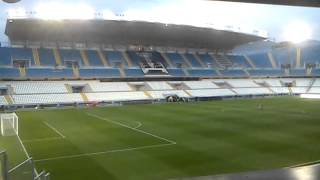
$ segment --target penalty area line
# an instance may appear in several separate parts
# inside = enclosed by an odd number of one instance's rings
[[[67,159],[78,158],[88,156],[92,156],[105,154],[121,152],[124,152],[138,150],[149,149],[174,145],[173,143],[168,143],[166,144],[162,144],[152,145],[136,147],[120,149],[111,150],[107,151],[96,152],[90,153],[86,153],[73,155],[61,156],[51,158],[47,158],[34,160],[34,162],[40,162],[56,160]]]
[[[66,138],[63,134],[54,127],[48,123],[43,121],[43,123],[53,130],[55,132],[62,138]]]
[[[171,144],[176,144],[178,143],[172,140],[167,139],[163,137],[161,137],[157,135],[144,131],[140,129],[134,128],[122,123],[108,119],[98,115],[90,113],[87,113],[87,115],[91,116],[104,121],[115,124],[120,126],[125,127],[132,130],[136,131],[140,133],[148,135],[153,137],[167,142]]]

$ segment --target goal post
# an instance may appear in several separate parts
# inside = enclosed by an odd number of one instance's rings
[[[4,136],[11,136],[18,135],[19,128],[18,127],[19,120],[17,115],[15,114],[17,113],[3,113],[1,114],[0,115],[0,121],[1,135]]]

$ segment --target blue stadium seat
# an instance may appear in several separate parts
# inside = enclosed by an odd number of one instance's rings
[[[125,73],[127,77],[143,77],[144,75],[144,74],[140,68],[132,68],[128,69],[125,69]]]
[[[167,63],[159,52],[157,52],[153,51],[152,54],[151,59],[154,61],[162,63],[165,67],[168,67],[168,64]]]
[[[172,76],[179,77],[184,77],[185,75],[184,71],[181,69],[167,69],[168,73]]]
[[[11,55],[12,59],[26,60],[31,61],[32,66],[33,65],[35,64],[32,53],[32,49],[28,48],[11,48]]]
[[[258,68],[272,68],[272,66],[269,59],[267,54],[266,53],[262,53],[260,54],[254,54],[248,55],[248,56],[256,66]]]
[[[276,62],[278,67],[279,67],[283,64],[291,64],[292,67],[295,67],[296,65],[296,49],[294,48],[277,48],[279,49],[274,49],[272,52],[274,58]]]
[[[55,58],[53,52],[53,50],[51,49],[47,49],[42,48],[38,49],[40,61],[40,64],[43,66],[55,66],[56,64]]]
[[[167,56],[171,61],[174,66],[177,64],[184,64],[184,62],[183,58],[180,54],[176,53],[166,53]]]
[[[193,68],[197,68],[202,67],[201,65],[193,54],[187,54],[189,53],[185,54],[186,58],[188,59],[191,64]]]
[[[68,68],[64,69],[44,68],[27,68],[26,71],[26,77],[31,78],[71,78],[73,77],[73,73],[72,69]]]
[[[138,56],[136,52],[132,51],[127,51],[128,55],[132,62],[133,66],[138,67],[140,66],[141,59],[140,56]]]
[[[312,71],[312,75],[315,76],[320,76],[320,69],[313,69]]]
[[[220,72],[221,72],[223,76],[234,77],[241,77],[248,76],[243,70],[239,69],[231,69],[227,70],[220,70]]]
[[[302,66],[304,64],[319,64],[320,62],[320,45],[315,45],[317,46],[309,46],[301,48],[301,62]]]
[[[80,77],[89,78],[105,78],[116,77],[120,77],[120,74],[119,69],[113,68],[92,68],[88,69],[79,69]]]
[[[304,69],[291,69],[290,74],[292,76],[306,76],[306,70]]]
[[[190,76],[197,77],[216,77],[220,76],[216,73],[217,72],[211,69],[189,69],[188,71],[190,75]]]
[[[10,78],[19,78],[20,76],[20,72],[18,68],[14,68],[0,67],[0,77],[1,79]]]
[[[8,66],[12,65],[11,56],[11,49],[9,48],[4,47],[0,48],[0,66]]]
[[[248,71],[251,76],[260,77],[265,77],[269,76],[270,77],[274,77],[283,76],[284,74],[283,70],[279,69],[251,69],[253,70],[248,70]]]
[[[106,51],[105,54],[111,66],[113,66],[115,62],[116,63],[120,63],[126,66],[127,66],[127,64],[123,56],[122,57],[122,53],[118,51]]]
[[[202,61],[203,61],[205,65],[211,64],[213,68],[214,67],[219,67],[219,66],[212,57],[208,54],[198,54],[198,55]]]
[[[103,66],[102,62],[99,56],[97,51],[95,50],[88,50],[86,51],[89,62],[91,66],[98,66],[96,67],[100,66]]]
[[[62,64],[64,64],[64,61],[76,61],[80,64],[82,64],[82,58],[79,50],[67,49],[60,49],[59,51],[60,53]]]
[[[227,58],[232,62],[233,66],[238,67],[250,68],[251,66],[247,61],[244,56],[240,55],[227,55]]]

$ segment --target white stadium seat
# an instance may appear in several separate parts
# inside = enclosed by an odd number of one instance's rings
[[[14,99],[14,104],[53,104],[66,103],[83,102],[83,100],[80,94],[76,93],[72,94],[44,94],[16,95],[12,95],[13,101]]]
[[[260,86],[252,81],[253,80],[247,79],[234,79],[230,80],[224,80],[233,87],[237,88],[238,87],[260,87]]]
[[[271,92],[266,88],[234,88],[233,90],[239,95],[257,95],[272,94],[272,92]]]
[[[313,86],[320,86],[320,79],[316,79],[314,83],[313,82]]]
[[[210,81],[186,81],[183,83],[191,89],[209,89],[220,88],[212,82]]]
[[[289,94],[289,89],[286,87],[271,87],[269,88],[277,94]]]
[[[269,86],[274,87],[281,87],[282,85],[280,81],[281,80],[275,79],[267,79],[265,80],[264,80]]]
[[[40,82],[15,82],[10,85],[14,88],[14,92],[17,94],[43,94],[48,93],[46,94],[55,93],[66,93],[68,92],[63,82],[44,82],[38,81]]]
[[[92,92],[108,92],[119,91],[117,92],[124,91],[132,91],[131,87],[125,82],[90,82],[92,83],[88,83],[91,88]]]
[[[229,96],[234,96],[235,94],[235,93],[228,89],[201,89],[197,90],[185,90],[194,97],[212,97]]]
[[[306,87],[292,87],[291,89],[294,94],[302,94],[306,93],[306,92],[308,88]]]
[[[295,79],[296,88],[297,87],[309,87],[311,83],[311,79]]]
[[[320,92],[320,87],[312,87],[308,92],[308,93],[315,94],[319,94]]]
[[[87,96],[89,101],[99,101],[97,102],[104,101],[122,101],[139,100],[145,100],[150,98],[145,94],[146,93],[139,91],[135,91],[137,92],[113,92],[95,93],[86,93]]]
[[[173,90],[173,88],[166,82],[146,82],[146,83],[151,89],[152,90]]]

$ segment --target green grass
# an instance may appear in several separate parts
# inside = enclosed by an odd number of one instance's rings
[[[320,101],[303,100],[298,98],[278,98],[217,101],[183,104],[133,105],[121,107],[113,107],[89,109],[46,110],[34,112],[19,112],[20,124],[20,136],[27,150],[35,160],[71,156],[73,158],[63,158],[36,162],[37,169],[47,169],[51,174],[51,180],[67,180],[74,179],[79,180],[132,179],[137,180],[148,179],[152,180],[226,173],[286,167],[320,159],[320,130]],[[0,145],[8,150],[11,167],[25,157],[20,146],[14,139],[16,137],[0,137]],[[61,137],[54,130],[48,127],[45,123],[49,124],[63,134],[66,138],[62,138],[43,141],[28,141],[36,139]],[[87,153],[102,152],[110,151],[106,153],[86,156],[73,156]],[[88,115],[88,113],[97,115],[111,121],[107,121]],[[265,106],[263,110],[256,109],[260,102]],[[178,143],[172,145],[161,137]],[[141,125],[137,130],[127,128]],[[143,132],[152,133],[155,137]],[[126,151],[112,151],[124,149]]]

